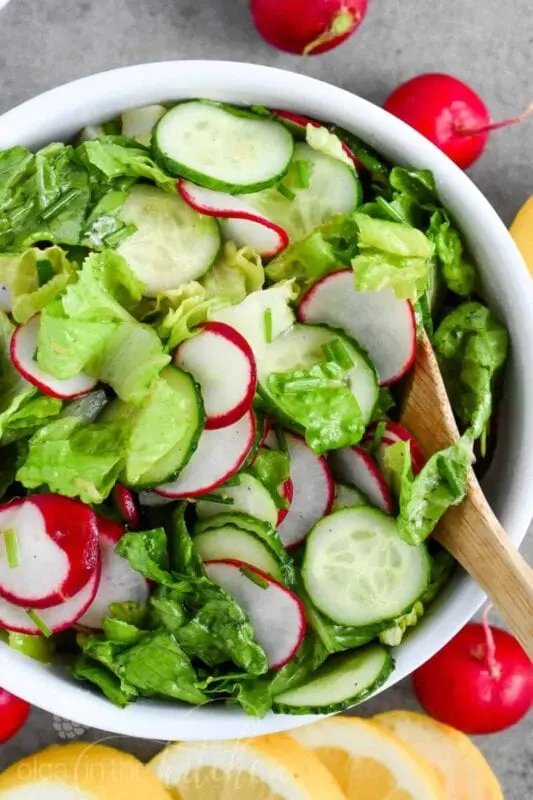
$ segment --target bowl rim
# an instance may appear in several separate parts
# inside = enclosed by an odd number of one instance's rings
[[[206,96],[235,103],[260,103],[273,107],[285,107],[353,129],[370,144],[399,162],[433,170],[443,202],[460,220],[468,219],[466,234],[478,261],[504,263],[513,280],[504,280],[496,264],[483,273],[485,287],[497,307],[514,311],[505,317],[513,345],[513,378],[509,395],[516,406],[516,423],[506,435],[506,448],[511,453],[512,475],[497,475],[491,485],[508,482],[508,489],[494,506],[514,543],[521,544],[533,515],[533,494],[527,490],[533,482],[533,454],[526,447],[533,439],[533,402],[533,360],[527,359],[527,346],[533,339],[533,284],[520,254],[498,214],[465,173],[421,135],[379,107],[343,89],[301,74],[261,65],[227,61],[180,60],[136,65],[94,74],[40,94],[0,116],[0,149],[21,143],[31,148],[68,136],[87,125],[116,115],[126,108],[155,102]],[[167,702],[139,701],[122,711],[103,698],[66,678],[60,669],[38,664],[0,642],[0,685],[40,708],[86,725],[124,735],[161,740],[203,740],[255,736],[293,728],[318,719],[313,716],[268,715],[262,720],[246,717],[242,711],[221,706],[190,708]],[[462,575],[454,580],[443,600],[398,650],[398,667],[380,691],[397,683],[441,648],[470,619],[484,600],[484,594],[469,577]]]

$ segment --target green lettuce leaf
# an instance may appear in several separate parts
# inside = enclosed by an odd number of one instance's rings
[[[352,169],[354,169],[354,165],[352,160],[343,148],[340,138],[326,127],[307,124],[306,129],[306,140],[308,145],[315,150],[342,162]]]
[[[14,327],[5,313],[0,310],[0,437],[2,436],[11,418],[19,409],[26,400],[36,394],[37,390],[25,380],[14,366],[10,357],[10,342]]]
[[[40,395],[31,395],[22,403],[18,409],[11,414],[5,425],[1,440],[2,446],[30,436],[43,425],[48,423],[59,415],[62,408],[62,401],[56,398]]]
[[[365,428],[358,404],[351,390],[345,383],[345,369],[335,362],[328,362],[324,364],[317,364],[307,370],[299,370],[283,373],[273,373],[268,376],[267,384],[270,395],[285,415],[304,430],[306,442],[313,451],[318,454],[356,444],[362,438]]]
[[[344,142],[346,143],[363,169],[358,169],[358,173],[365,187],[365,196],[381,195],[385,192],[389,192],[390,188],[389,179],[390,167],[380,154],[358,137],[339,126],[333,126],[331,130],[335,134]]]
[[[278,508],[288,508],[289,504],[287,499],[281,495],[281,490],[285,482],[290,476],[290,461],[289,456],[285,452],[263,448],[259,448],[252,463],[247,470],[253,475],[266,487],[273,498]]]
[[[173,586],[173,579],[171,574],[168,570],[169,562],[167,536],[163,528],[157,528],[143,532],[128,533],[121,537],[116,548],[116,553],[129,561],[131,567],[146,578],[159,584]]]
[[[265,280],[265,275],[262,264],[261,258],[255,251],[248,247],[237,248],[231,240],[224,245],[215,263],[201,280],[201,283],[205,289],[205,299],[223,298],[233,305],[239,303],[249,294],[262,288]]]
[[[177,193],[175,179],[165,174],[152,159],[148,149],[131,140],[113,136],[106,136],[97,140],[83,142],[77,149],[77,156],[90,172],[97,172],[97,179],[103,177],[109,181],[126,177],[138,179],[143,178],[153,182],[163,189],[171,193]]]
[[[188,529],[185,519],[185,515],[187,504],[183,502],[173,513],[169,527],[169,553],[170,563],[173,570],[181,574],[193,577],[205,577],[205,571],[203,567],[203,563],[198,553]]]
[[[44,249],[30,248],[20,255],[0,255],[0,283],[4,286],[8,287],[12,314],[15,321],[22,324],[26,322],[36,313],[40,311],[61,294],[68,284],[75,279],[76,272],[75,267],[68,259],[65,251],[56,246]]]
[[[125,690],[120,681],[108,668],[85,656],[81,656],[76,662],[72,670],[72,674],[75,679],[88,682],[93,684],[100,689],[110,702],[121,708],[126,707],[138,694],[133,690]]]
[[[437,261],[440,268],[440,273],[447,287],[456,294],[462,297],[468,296],[475,290],[477,283],[477,275],[476,268],[470,256],[466,251],[460,232],[453,225],[447,213],[443,210],[438,210],[432,215],[427,235],[435,243]]]
[[[402,537],[412,545],[418,545],[429,536],[442,516],[449,507],[460,503],[466,496],[469,472],[473,459],[473,440],[471,431],[467,431],[460,440],[432,456],[427,462],[417,476],[413,477],[411,466],[411,456],[408,442],[398,442],[385,449],[385,467],[393,482],[393,486],[398,495],[399,512],[397,519],[398,529]]]
[[[484,441],[493,410],[495,386],[508,354],[509,340],[507,330],[499,323],[491,310],[479,302],[468,302],[457,307],[444,318],[434,336],[435,350],[454,412],[465,425],[472,426],[474,438],[482,436]]]
[[[125,447],[129,431],[124,421],[120,420],[109,423],[96,423],[85,425],[78,417],[66,417],[49,423],[38,430],[31,438],[27,458],[17,472],[17,478],[26,488],[33,489],[45,485],[52,491],[70,497],[79,497],[85,503],[100,503],[108,496],[117,480],[123,466]]]

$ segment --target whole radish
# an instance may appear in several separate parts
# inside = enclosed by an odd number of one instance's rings
[[[527,713],[533,703],[533,664],[519,643],[507,631],[489,626],[485,616],[483,624],[469,624],[436,655],[414,673],[413,680],[414,691],[424,710],[431,716],[468,734],[486,734],[498,732],[515,724]]]
[[[5,743],[17,733],[24,725],[28,717],[30,710],[30,705],[26,702],[8,692],[7,690],[0,688],[0,743]]]
[[[518,116],[504,121],[493,123],[486,105],[476,92],[459,79],[447,74],[427,73],[415,77],[402,84],[391,93],[384,103],[385,109],[417,130],[436,145],[460,167],[466,169],[481,155],[486,146],[491,132],[521,122],[533,112],[533,104]]]
[[[350,37],[363,21],[367,10],[368,0],[251,0],[251,11],[256,27],[265,40],[278,49],[293,53],[308,55],[318,55],[336,47]]]

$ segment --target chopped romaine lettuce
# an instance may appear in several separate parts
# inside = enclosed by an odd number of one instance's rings
[[[36,389],[22,377],[11,361],[10,354],[10,342],[14,328],[6,314],[0,310],[0,437],[4,432],[12,417],[29,398],[36,394]]]
[[[233,242],[227,242],[222,249],[215,263],[200,281],[206,292],[206,299],[219,298],[224,298],[233,304],[240,303],[249,294],[262,288],[265,278],[261,257],[249,247],[237,248]]]
[[[354,164],[352,160],[343,148],[342,143],[338,136],[325,127],[321,126],[317,126],[310,123],[306,126],[306,140],[308,145],[315,150],[343,162],[354,170]]]
[[[16,323],[25,323],[36,313],[40,311],[55,299],[75,277],[76,271],[74,265],[68,260],[67,255],[61,248],[54,246],[45,249],[31,248],[19,255],[0,255],[0,284],[7,288],[9,299],[9,308]]]
[[[129,140],[122,137],[106,136],[96,140],[83,142],[77,149],[77,156],[90,172],[96,173],[99,180],[104,176],[109,182],[124,177],[137,179],[142,178],[152,181],[161,188],[171,193],[176,193],[176,181],[160,169],[150,156],[150,151],[133,140]]]

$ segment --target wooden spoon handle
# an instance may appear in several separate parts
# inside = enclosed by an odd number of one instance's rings
[[[449,509],[440,522],[434,535],[478,583],[488,595],[524,649],[533,661],[533,571],[512,543],[486,501],[473,474],[468,488],[471,501]],[[455,531],[461,528],[461,538]]]

